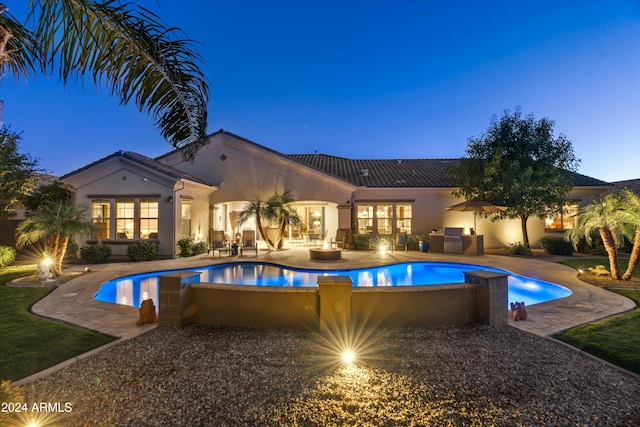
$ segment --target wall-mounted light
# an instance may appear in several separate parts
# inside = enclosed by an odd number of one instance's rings
[[[173,198],[174,197],[170,196],[166,199],[167,201],[167,202],[171,203],[173,202]]]

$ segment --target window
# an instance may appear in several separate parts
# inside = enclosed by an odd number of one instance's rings
[[[393,210],[393,204],[377,204],[376,208],[377,228],[377,234],[381,235],[386,234],[392,234]]]
[[[192,204],[190,200],[182,200],[181,207],[181,237],[191,237],[191,210]]]
[[[549,215],[545,221],[545,228],[548,230],[565,230],[574,228],[576,224],[578,215],[578,202],[567,202],[563,207],[561,211],[554,215]]]
[[[370,204],[357,203],[356,217],[358,233],[371,233],[375,232],[379,235],[389,235],[399,233],[405,233],[410,234],[412,227],[412,204],[404,202],[382,202]]]
[[[357,205],[357,221],[358,233],[373,233],[373,220],[374,216],[373,213],[374,205]]]
[[[140,239],[158,239],[158,201],[151,199],[141,199],[139,208],[140,214]]]
[[[91,221],[95,228],[91,238],[98,239],[109,239],[110,235],[110,200],[98,199],[91,202]]]
[[[96,198],[91,201],[91,221],[96,228],[91,237],[95,239],[110,239],[123,240],[146,239],[158,239],[159,229],[159,198],[124,198],[120,199]],[[110,214],[113,210],[115,215]]]
[[[396,204],[396,232],[410,234],[412,225],[412,205],[407,203],[401,204]]]
[[[116,199],[116,239],[134,239],[134,226],[135,220],[134,199]]]

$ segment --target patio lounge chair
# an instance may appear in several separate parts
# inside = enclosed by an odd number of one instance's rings
[[[242,235],[242,243],[240,249],[240,255],[243,256],[245,251],[251,252],[251,251],[255,252],[257,258],[258,252],[257,245],[256,241],[255,232],[254,230],[243,230]]]
[[[406,253],[408,250],[408,237],[406,232],[401,232],[403,233],[398,233],[395,240],[393,250],[397,249],[399,247],[403,248]]]
[[[230,254],[232,251],[232,249],[226,245],[224,231],[220,230],[211,230],[211,246],[213,253],[217,250],[220,258],[223,253]]]

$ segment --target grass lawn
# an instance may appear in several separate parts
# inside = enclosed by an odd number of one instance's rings
[[[610,267],[608,258],[587,258],[577,257],[575,258],[569,259],[559,262],[562,264],[569,266],[578,270],[588,271],[588,267],[594,267],[598,265],[604,265],[608,271]],[[622,275],[625,272],[628,266],[628,258],[619,258],[619,267]],[[637,276],[640,277],[640,267],[635,269],[633,276]]]
[[[640,374],[640,308],[637,308],[633,311],[574,328],[553,337],[584,351],[631,371]],[[608,270],[609,266],[608,259],[596,258],[576,258],[570,260],[562,261],[563,264],[579,269],[585,270],[599,264],[603,264]],[[631,299],[640,307],[640,290],[611,290]],[[628,259],[619,259],[621,272],[626,270],[628,263]],[[632,276],[640,277],[640,272],[637,267]]]
[[[6,283],[16,278],[36,274],[36,266],[16,266],[0,269],[0,379],[17,380],[71,358],[112,341],[112,338],[62,323],[44,319],[31,313],[30,308],[33,304],[51,292],[53,288],[8,287]]]
[[[640,308],[636,308],[635,310],[599,321],[573,328],[553,337],[573,346],[635,373],[640,374]],[[640,291],[630,290],[618,290],[614,291],[633,300],[640,306]]]

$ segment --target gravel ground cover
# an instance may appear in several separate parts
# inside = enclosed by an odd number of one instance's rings
[[[554,341],[538,337],[511,327],[469,326],[458,327],[416,328],[363,331],[351,339],[359,345],[359,358],[355,364],[343,365],[337,357],[337,346],[332,338],[306,331],[261,330],[204,326],[190,326],[182,329],[158,328],[87,358],[27,386],[25,392],[28,402],[57,402],[68,411],[47,414],[53,425],[158,426],[567,426],[639,426],[640,400],[640,379],[588,357]]]

